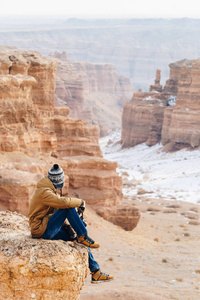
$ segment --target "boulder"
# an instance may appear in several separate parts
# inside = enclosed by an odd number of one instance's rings
[[[133,230],[137,225],[140,219],[140,213],[138,209],[133,205],[123,203],[109,208],[105,207],[97,209],[97,214],[99,215],[110,222],[123,228],[124,230],[129,231]]]
[[[87,275],[88,263],[88,256],[86,247],[77,245],[72,242],[54,241],[39,239],[33,239],[30,235],[27,218],[15,212],[3,211],[0,214],[0,223],[1,227],[0,236],[0,279],[1,299],[14,299],[18,300],[35,299],[46,299],[50,300],[59,299],[74,300],[79,298],[80,291],[84,284],[84,281]]]

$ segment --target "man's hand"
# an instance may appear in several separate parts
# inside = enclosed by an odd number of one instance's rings
[[[81,207],[85,209],[85,201],[81,199],[82,202],[80,206]]]
[[[85,201],[81,199],[82,203],[81,204],[78,208],[78,213],[79,215],[84,212],[85,208]]]

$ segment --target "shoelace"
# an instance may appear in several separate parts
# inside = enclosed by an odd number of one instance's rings
[[[100,270],[100,276],[103,275],[107,277],[109,277],[109,275],[105,273],[102,273]]]
[[[108,278],[109,276],[109,275],[100,271],[99,277],[94,281],[98,281],[102,275]],[[94,274],[93,273],[93,275],[94,275]]]
[[[85,239],[86,241],[91,244],[94,244],[94,240],[93,240],[88,236],[86,234]]]

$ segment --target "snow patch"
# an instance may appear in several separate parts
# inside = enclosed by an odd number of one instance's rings
[[[149,96],[145,98],[143,98],[143,101],[153,100],[154,99],[150,96]]]
[[[175,106],[176,104],[176,102],[177,96],[174,96],[172,95],[168,97],[167,101],[167,105],[170,106]]]
[[[108,136],[100,139],[100,145],[104,157],[109,160],[118,162],[118,166],[117,171],[122,177],[126,176],[126,181],[131,181],[130,188],[127,184],[123,190],[123,194],[130,197],[138,194],[139,189],[143,189],[148,194],[148,198],[161,198],[172,201],[173,199],[195,203],[200,203],[200,167],[200,154],[199,150],[190,151],[183,149],[176,152],[170,153],[163,152],[163,146],[160,144],[150,147],[145,144],[141,144],[131,148],[121,149],[120,138],[121,140],[121,131],[115,131]]]

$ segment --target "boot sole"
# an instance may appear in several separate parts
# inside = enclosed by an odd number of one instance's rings
[[[92,284],[97,284],[104,283],[110,281],[112,281],[114,278],[105,280],[95,281],[91,281]]]
[[[76,241],[74,242],[78,245],[82,245],[88,248],[95,249],[97,249],[101,246],[97,247],[94,247],[90,245],[86,245],[82,243],[80,243]]]

